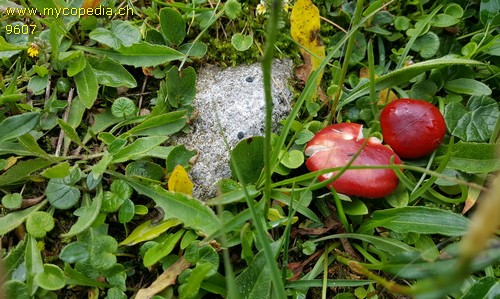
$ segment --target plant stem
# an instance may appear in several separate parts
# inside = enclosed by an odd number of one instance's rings
[[[263,198],[265,206],[260,216],[265,217],[270,204],[270,198],[272,190],[271,185],[271,129],[273,105],[271,83],[272,66],[274,55],[276,37],[278,32],[278,23],[281,11],[281,0],[271,0],[271,6],[270,17],[267,29],[267,37],[262,65],[266,111],[265,120],[265,136],[263,152],[264,152],[264,194]],[[273,298],[286,298],[285,293],[285,289],[279,269],[269,243],[264,234],[261,237],[264,252],[267,261],[274,261],[269,265],[273,284],[274,293]],[[256,226],[263,226],[261,219],[255,219]],[[262,235],[262,228],[258,234]]]

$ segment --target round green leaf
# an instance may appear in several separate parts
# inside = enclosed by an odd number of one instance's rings
[[[177,146],[171,151],[166,160],[166,167],[168,172],[172,172],[177,165],[181,165],[185,168],[189,168],[189,160],[195,156],[196,156],[197,152],[196,150],[190,150],[186,149],[184,145],[180,145],[178,146]]]
[[[136,107],[134,102],[130,99],[125,97],[118,97],[113,103],[111,109],[112,115],[118,118],[126,118],[132,116],[133,116],[136,111]]]
[[[464,12],[463,8],[458,4],[456,3],[449,3],[444,10],[444,12],[445,14],[459,19],[460,18],[463,16]]]
[[[410,19],[404,16],[398,16],[394,21],[394,27],[397,30],[401,31],[406,30],[409,28],[410,28]]]
[[[368,214],[368,209],[364,203],[360,200],[356,198],[351,198],[351,202],[344,202],[342,203],[344,208],[345,213],[348,215],[358,216],[359,215],[364,215]]]
[[[3,290],[5,297],[5,298],[14,299],[22,299],[29,298],[29,294],[28,289],[25,283],[15,279],[13,280],[9,280],[5,282],[3,286]]]
[[[231,159],[230,166],[233,178],[238,178],[235,167],[237,166],[244,182],[251,185],[257,181],[264,166],[263,161],[263,152],[264,138],[260,136],[256,136],[241,140],[231,152]]]
[[[415,99],[428,100],[432,99],[432,98],[436,93],[438,89],[437,85],[432,81],[428,80],[424,80],[416,83],[412,86],[411,91],[411,97]]]
[[[79,199],[81,194],[78,188],[74,187],[65,183],[66,178],[62,179],[61,178],[51,179],[48,184],[45,193],[51,205],[58,209],[67,209],[73,207],[77,203]]]
[[[242,9],[241,4],[236,0],[228,0],[224,5],[224,11],[227,16],[232,20],[238,18],[241,13]]]
[[[68,263],[85,262],[89,257],[88,243],[77,241],[69,244],[64,247],[59,255],[59,258],[63,261]]]
[[[28,216],[26,223],[26,229],[29,234],[36,238],[41,238],[45,237],[46,233],[52,230],[55,224],[54,219],[51,215],[46,212],[40,211],[36,211]]]
[[[394,192],[386,197],[386,200],[389,204],[390,205],[395,208],[399,208],[406,207],[408,204],[409,200],[409,196],[408,192],[402,183],[400,183]]]
[[[207,50],[207,45],[201,42],[200,42],[193,43],[185,43],[180,46],[179,45],[178,51],[192,57],[199,58],[201,58],[206,54]]]
[[[316,243],[313,242],[309,240],[302,244],[302,252],[307,255],[312,255],[316,250]]]
[[[126,223],[131,221],[135,213],[135,207],[133,202],[129,199],[128,199],[124,201],[124,202],[121,206],[119,211],[118,218],[120,223]]]
[[[248,49],[252,46],[253,42],[253,37],[250,35],[244,35],[240,33],[237,33],[233,35],[231,39],[231,43],[236,50],[240,51],[244,51]]]
[[[450,15],[446,14],[438,14],[433,17],[431,21],[429,22],[431,26],[443,28],[452,26],[456,24],[460,21],[460,19]]]
[[[106,191],[104,194],[104,198],[101,207],[101,211],[109,213],[111,212],[115,212],[119,209],[123,202],[131,197],[132,193],[132,189],[128,184],[121,180],[115,180],[111,185],[110,191]]]
[[[159,180],[163,177],[164,173],[163,172],[163,168],[159,165],[155,163],[147,161],[135,161],[128,164],[126,168],[126,176],[139,176],[148,178],[154,180]]]
[[[440,44],[438,36],[434,33],[429,31],[423,35],[417,38],[411,48],[413,50],[419,52],[421,57],[424,58],[430,58],[434,56],[437,52]]]
[[[55,265],[51,264],[43,264],[43,272],[38,273],[35,277],[35,283],[42,288],[48,290],[57,290],[62,289],[65,285],[65,277],[63,272],[60,268]]]
[[[293,150],[289,152],[286,152],[283,156],[281,160],[281,163],[285,166],[291,169],[294,169],[299,167],[303,164],[304,160],[304,156],[302,152],[298,150]]]
[[[143,205],[135,205],[134,213],[137,215],[144,215],[148,214],[149,211],[147,207]]]
[[[115,253],[117,249],[118,243],[113,237],[109,236],[101,236],[96,237],[90,246],[91,247],[90,254],[90,264],[97,270],[105,270],[110,268],[116,264],[116,258]]]
[[[2,201],[1,201],[3,206],[8,209],[16,209],[21,207],[23,199],[21,195],[18,193],[11,193],[13,194],[8,194],[2,197]]]

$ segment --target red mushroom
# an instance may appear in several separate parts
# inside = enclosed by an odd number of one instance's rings
[[[392,102],[385,107],[381,114],[380,120],[384,142],[388,144],[400,157],[412,159],[423,157],[433,152],[441,143],[444,137],[446,130],[445,120],[439,110],[433,105],[427,102],[421,100],[405,99],[399,99]]]
[[[304,153],[309,156],[306,162],[306,167],[311,171],[316,171],[322,169],[345,166],[359,150],[362,146],[365,140],[362,133],[362,125],[354,123],[344,123],[329,126],[317,133],[307,145]],[[337,192],[345,194],[370,198],[378,198],[387,196],[397,188],[399,181],[393,170],[389,169],[351,169],[346,171],[337,179],[330,184]],[[378,138],[370,137],[366,145],[351,165],[359,166],[380,165],[389,165],[391,157],[394,156],[394,164],[401,164],[401,160],[390,148],[383,145]],[[334,176],[336,172],[324,174],[319,176],[320,181],[326,180]]]

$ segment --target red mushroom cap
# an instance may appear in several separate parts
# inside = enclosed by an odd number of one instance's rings
[[[362,133],[362,125],[354,123],[344,123],[329,126],[317,133],[307,145],[304,153],[309,156],[306,162],[306,167],[311,171],[316,171],[322,169],[345,166],[359,150],[363,144],[365,140]],[[389,169],[351,169],[346,171],[337,179],[330,184],[337,192],[345,194],[370,198],[378,198],[387,196],[397,188],[399,181],[393,170]],[[381,144],[380,140],[376,138],[369,138],[366,145],[351,165],[359,166],[380,165],[389,165],[391,157],[395,155],[394,164],[401,164],[399,157],[389,148]],[[324,174],[319,176],[320,181],[326,180],[334,176],[336,172]]]
[[[445,120],[439,110],[432,104],[421,100],[405,99],[394,100],[384,108],[381,114],[380,120],[384,142],[388,144],[400,157],[412,159],[423,157],[433,152],[441,143],[444,137],[446,130]]]

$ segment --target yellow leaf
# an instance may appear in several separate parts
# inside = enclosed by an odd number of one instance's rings
[[[192,191],[194,186],[191,180],[190,180],[186,171],[181,165],[177,165],[174,169],[168,180],[168,190],[174,192],[180,192],[191,196],[192,195]]]
[[[380,105],[385,105],[389,103],[398,98],[398,96],[388,88],[384,89],[379,92],[379,98],[377,104]],[[370,75],[369,73],[369,69],[365,67],[364,67],[360,69],[360,79],[367,78],[369,79]],[[375,74],[375,78],[377,77]]]
[[[319,35],[320,27],[320,16],[318,8],[309,0],[298,0],[293,7],[290,18],[291,26],[291,32],[292,38],[304,47],[299,50],[304,59],[305,76],[304,80],[306,80],[310,73],[318,68],[325,56],[325,49],[322,43]],[[317,81],[318,87],[321,81],[322,72]]]

